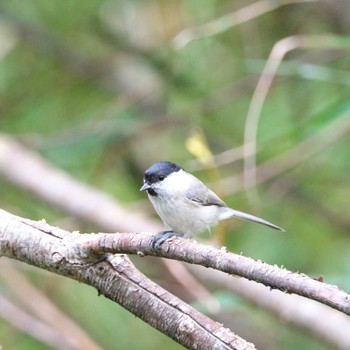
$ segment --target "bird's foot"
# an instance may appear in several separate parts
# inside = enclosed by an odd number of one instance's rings
[[[160,231],[153,237],[150,243],[150,247],[153,249],[157,249],[167,240],[172,237],[182,237],[185,235],[178,233],[176,233],[172,231]]]

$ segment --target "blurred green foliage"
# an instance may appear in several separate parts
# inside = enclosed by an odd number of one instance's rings
[[[242,145],[247,113],[258,77],[274,44],[288,35],[332,34],[335,40],[333,49],[314,49],[300,48],[289,53],[282,62],[264,105],[258,130],[258,160],[259,164],[296,147],[307,138],[322,135],[322,130],[342,119],[349,119],[350,103],[349,50],[335,39],[345,39],[350,28],[348,1],[314,1],[279,7],[261,16],[212,36],[207,35],[175,51],[172,41],[176,34],[187,28],[211,21],[247,5],[248,1],[105,1],[101,0],[79,1],[14,0],[0,2],[0,130],[15,137],[39,152],[53,164],[79,179],[113,195],[123,203],[146,200],[139,190],[144,169],[157,160],[168,159],[186,166],[193,157],[185,147],[192,130],[201,130],[214,154]],[[260,204],[250,202],[244,191],[225,196],[226,203],[235,208],[260,215],[288,230],[285,235],[240,222],[229,222],[225,244],[230,250],[317,277],[322,274],[326,281],[349,290],[350,259],[349,166],[349,138],[342,135],[321,151],[258,186]],[[53,292],[52,299],[105,349],[177,349],[181,347],[130,314],[97,294],[93,289],[59,277],[49,277],[39,274],[43,293]],[[327,349],[325,345],[241,301],[217,291],[218,300],[236,317],[242,317],[248,339],[265,349]],[[35,219],[45,218],[52,223],[62,222],[66,215],[1,178],[0,187],[0,206],[14,213]],[[6,349],[46,349],[45,345],[11,327],[5,320],[0,320],[0,344]],[[242,161],[229,163],[218,169],[222,178],[242,173]],[[99,230],[84,223],[76,224],[79,231]],[[196,171],[197,175],[206,181],[210,180],[210,171]],[[7,293],[6,285],[0,281],[0,291]],[[29,275],[36,281],[37,270],[31,271]],[[316,141],[321,144],[327,141],[323,136]],[[231,191],[221,187],[222,196]]]

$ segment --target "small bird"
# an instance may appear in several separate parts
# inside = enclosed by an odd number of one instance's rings
[[[184,237],[190,237],[207,229],[209,229],[220,221],[233,217],[265,225],[277,230],[284,231],[283,229],[265,220],[246,213],[229,208],[218,196],[194,176],[188,173],[181,167],[173,162],[165,161],[159,161],[146,170],[144,176],[143,185],[139,191],[147,191],[149,199],[157,213],[160,217],[168,230],[158,232],[153,238],[151,242],[151,248],[159,248],[162,243],[171,237],[175,236]]]

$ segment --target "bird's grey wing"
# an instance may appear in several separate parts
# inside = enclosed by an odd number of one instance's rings
[[[196,179],[198,181],[194,181],[193,184],[189,190],[187,194],[187,198],[191,201],[195,203],[193,204],[204,206],[209,206],[214,205],[222,207],[227,207],[227,206],[224,201],[223,201],[212,191],[205,186],[200,180]]]

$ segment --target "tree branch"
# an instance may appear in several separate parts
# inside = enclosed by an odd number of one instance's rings
[[[100,250],[87,249],[86,244],[91,240],[94,244],[96,236],[102,241],[108,242],[108,236],[119,236],[115,234],[82,235],[78,233],[71,233],[51,226],[42,221],[33,221],[15,216],[0,209],[0,255],[19,260],[44,269],[85,283],[96,288],[99,293],[116,302],[152,326],[175,340],[189,349],[242,349],[251,350],[255,349],[254,345],[247,342],[227,329],[197,311],[151,281],[136,269],[126,255],[113,255]],[[145,234],[135,235],[143,239],[143,244],[149,244],[150,236]]]
[[[331,349],[347,350],[350,349],[350,317],[327,306],[306,298],[296,295],[288,295],[278,290],[272,290],[261,284],[239,277],[235,278],[227,274],[211,269],[206,269],[198,265],[187,265],[189,269],[200,280],[219,290],[227,290],[241,297],[248,302],[261,308],[267,310],[278,319],[298,328],[305,333],[313,336],[317,339],[327,343]]]
[[[251,349],[252,345],[247,343],[167,292],[141,274],[124,255],[111,255],[111,253],[127,253],[131,254],[160,256],[201,265],[256,281],[275,289],[300,295],[321,302],[350,316],[350,295],[336,287],[311,278],[305,275],[296,273],[239,255],[227,252],[226,249],[218,249],[191,241],[181,239],[165,242],[157,252],[149,248],[151,235],[145,233],[87,234],[71,233],[51,226],[42,221],[33,221],[14,216],[0,209],[0,255],[14,258],[59,274],[78,280],[94,287],[102,294],[121,305],[154,327],[191,349],[195,344],[199,348],[218,343],[226,349],[235,349],[244,344],[244,348]]]
[[[150,235],[126,233],[113,235],[101,233],[91,236],[80,236],[81,245],[85,248],[87,252],[95,253],[100,252],[140,254],[158,256],[178,260],[211,268],[234,275],[240,276],[261,283],[274,289],[277,289],[287,293],[293,293],[320,302],[346,314],[350,316],[350,295],[337,287],[309,277],[305,275],[267,264],[261,261],[249,258],[226,251],[225,247],[219,249],[192,241],[181,239],[171,242],[167,241],[162,245],[162,249],[155,251],[150,248]]]

